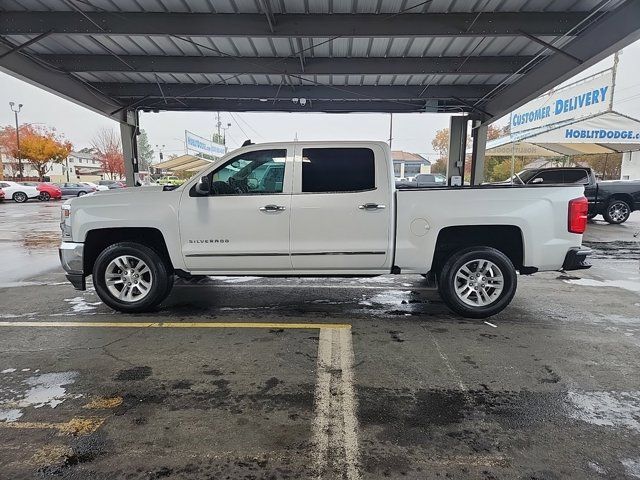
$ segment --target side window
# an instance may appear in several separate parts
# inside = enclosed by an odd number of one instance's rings
[[[564,183],[574,183],[585,184],[589,183],[587,170],[578,169],[573,170],[564,170]]]
[[[559,184],[563,183],[563,176],[561,170],[544,170],[539,173],[528,183],[533,184]]]
[[[285,170],[287,153],[286,149],[273,149],[248,152],[239,155],[226,163],[211,174],[211,195],[238,195],[261,194],[275,194],[283,192]]]
[[[305,148],[302,152],[302,192],[310,193],[333,192],[350,192],[363,191],[375,189],[375,164],[373,150],[366,148]]]

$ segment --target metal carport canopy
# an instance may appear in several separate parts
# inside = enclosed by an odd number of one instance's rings
[[[389,0],[365,1],[349,0],[320,1],[266,0],[150,0],[142,2],[116,2],[105,0],[5,0],[0,3],[0,69],[120,121],[132,123],[131,110],[191,110],[320,112],[468,112],[486,124],[640,37],[640,2],[636,0],[513,0],[509,1]]]

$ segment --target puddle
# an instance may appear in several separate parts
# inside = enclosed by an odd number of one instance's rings
[[[629,280],[598,280],[583,278],[577,279],[568,279],[562,280],[566,283],[574,285],[596,287],[614,287],[624,289],[636,293],[640,293],[640,282],[637,282]]]
[[[54,408],[63,402],[67,397],[66,386],[75,382],[78,372],[70,371],[66,372],[54,372],[35,375],[22,379],[18,377],[9,375],[2,377],[0,384],[0,421],[13,422],[20,418],[24,413],[24,409],[29,407],[38,408],[47,406]],[[3,373],[13,373],[17,369],[5,369]],[[29,369],[22,369],[23,373]]]
[[[568,392],[567,397],[575,410],[571,413],[572,417],[594,425],[602,426],[623,427],[640,433],[640,391],[630,391],[628,392]]]

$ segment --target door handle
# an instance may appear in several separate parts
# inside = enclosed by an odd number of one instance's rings
[[[265,212],[275,212],[284,211],[286,207],[272,204],[270,204],[259,208],[260,211]]]
[[[360,205],[358,208],[362,210],[376,210],[385,209],[387,205],[372,203],[365,203],[367,204]]]

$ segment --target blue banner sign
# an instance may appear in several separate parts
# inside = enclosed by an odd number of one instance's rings
[[[226,146],[219,144],[200,136],[196,135],[189,131],[185,130],[185,142],[187,150],[195,151],[207,155],[215,157],[222,157],[226,152]]]

